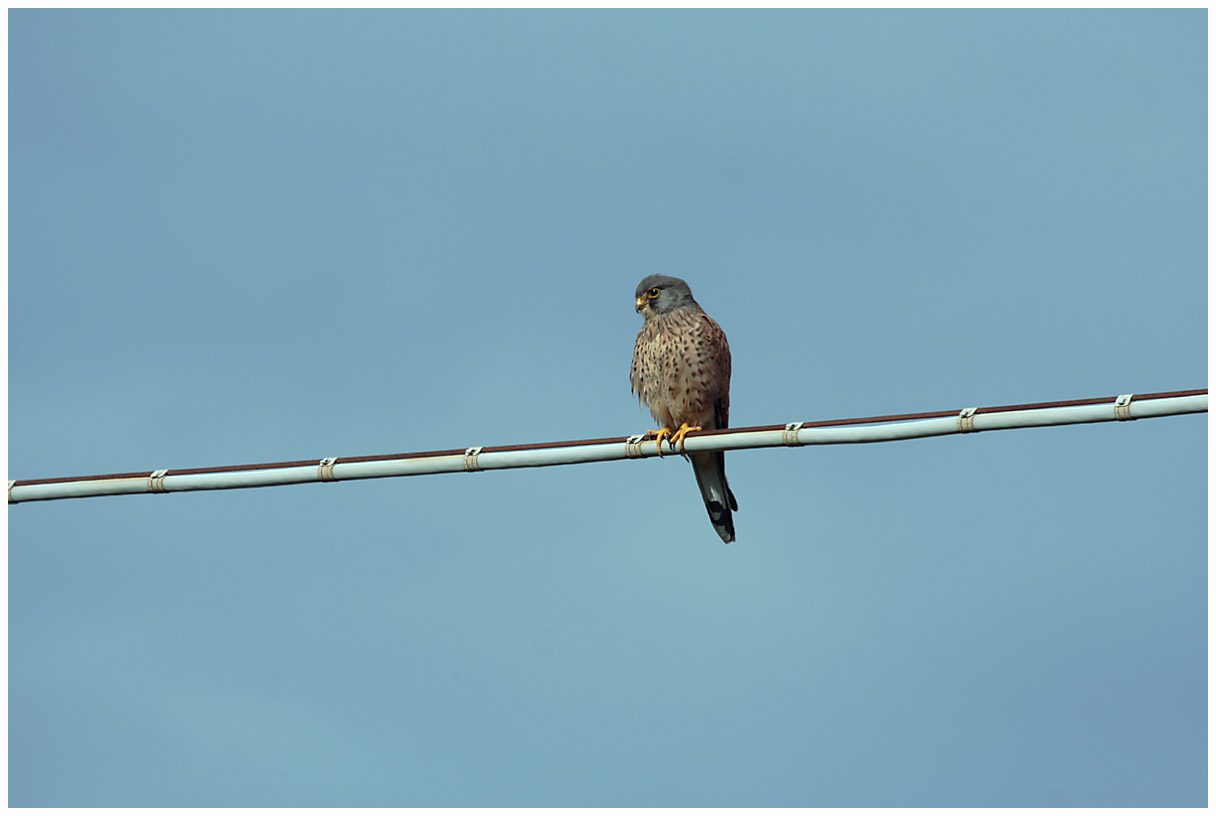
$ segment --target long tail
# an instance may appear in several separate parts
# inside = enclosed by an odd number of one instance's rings
[[[724,452],[688,453],[710,519],[715,529],[726,544],[735,541],[735,530],[731,511],[738,509],[737,502],[727,482],[724,463]]]

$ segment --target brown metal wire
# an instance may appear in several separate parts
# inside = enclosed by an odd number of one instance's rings
[[[918,420],[958,416],[959,409],[927,412],[812,421],[804,422],[803,428],[842,426]],[[315,466],[321,461],[319,457],[314,459],[167,470],[167,475],[200,474]],[[624,437],[603,438],[482,447],[481,453],[508,452],[619,443],[623,441]],[[1116,396],[998,406],[978,408],[976,414],[981,414],[1113,403]],[[464,455],[465,448],[447,450],[344,457],[339,457],[335,464],[426,458]],[[118,479],[147,478],[153,471],[20,480],[14,481],[13,486],[52,484],[68,482]],[[688,434],[689,438],[701,435],[726,435],[750,432],[784,430],[785,424],[742,427]],[[1169,398],[1205,395],[1209,392],[1204,389],[1136,394],[1132,402]]]

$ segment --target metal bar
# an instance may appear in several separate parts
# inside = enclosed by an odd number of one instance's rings
[[[617,437],[571,441],[371,456],[341,457],[285,462],[16,481],[9,484],[9,503],[119,494],[227,489],[485,470],[548,466],[660,456],[654,440],[631,444],[628,438]],[[948,411],[797,423],[696,433],[687,436],[684,449],[690,452],[785,446],[868,443],[1005,429],[1113,421],[1207,412],[1207,390],[1197,390]]]

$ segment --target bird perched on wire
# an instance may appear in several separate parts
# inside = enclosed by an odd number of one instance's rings
[[[661,455],[664,439],[672,450],[682,449],[688,432],[728,428],[731,363],[729,344],[721,328],[695,300],[687,283],[680,278],[654,274],[641,280],[635,292],[635,308],[645,319],[635,344],[630,376],[632,391],[645,403],[661,428],[651,431]],[[726,479],[723,451],[684,454],[690,459],[711,523],[726,544],[736,540],[732,512],[739,507]]]

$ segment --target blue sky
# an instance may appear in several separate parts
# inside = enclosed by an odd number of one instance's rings
[[[650,426],[628,389],[635,283],[652,272],[682,275],[733,345],[732,421],[742,425],[1206,387],[1206,11],[332,12],[10,11],[9,478],[29,478],[624,435]],[[689,467],[678,459],[269,489],[51,502],[9,509],[9,784],[12,805],[1202,805],[1206,801],[1206,417],[1192,416],[874,445],[731,453],[738,544],[722,546],[704,515]]]

